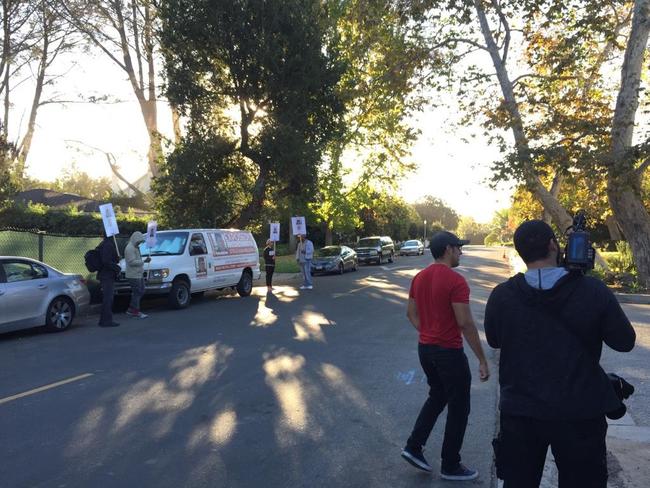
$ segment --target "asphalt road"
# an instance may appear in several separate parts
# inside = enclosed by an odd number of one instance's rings
[[[358,272],[315,278],[315,290],[301,292],[293,285],[278,286],[274,295],[265,295],[265,286],[257,287],[253,296],[207,295],[183,311],[170,311],[152,301],[146,321],[121,317],[122,327],[111,329],[96,328],[94,316],[62,334],[50,334],[34,331],[0,335],[0,486],[5,487],[410,487],[450,486],[437,475],[418,472],[398,456],[428,390],[417,359],[417,335],[405,318],[409,279],[432,260],[426,256],[401,258],[391,265],[361,267]],[[463,450],[463,462],[480,470],[480,479],[464,485],[493,487],[491,443],[495,428],[497,380],[479,383],[477,362],[467,347],[472,373],[472,411]],[[468,246],[459,269],[470,282],[473,309],[480,328],[484,304],[491,288],[509,274],[499,250]],[[441,416],[425,453],[437,471],[444,420]],[[494,352],[486,348],[494,372]]]

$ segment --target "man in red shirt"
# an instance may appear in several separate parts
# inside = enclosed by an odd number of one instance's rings
[[[489,379],[489,370],[469,304],[469,288],[465,279],[451,268],[458,267],[463,245],[470,241],[460,239],[452,233],[444,231],[435,234],[431,239],[429,246],[435,262],[417,274],[411,283],[407,315],[409,320],[419,333],[418,355],[430,388],[428,398],[423,405],[412,432],[402,453],[402,457],[414,466],[428,472],[433,470],[424,457],[422,451],[439,415],[447,405],[447,418],[441,456],[441,475],[442,479],[463,481],[475,479],[479,473],[475,470],[469,469],[461,463],[460,453],[470,410],[470,396],[471,376],[467,358],[463,349],[463,335],[479,361],[479,375],[481,382]]]

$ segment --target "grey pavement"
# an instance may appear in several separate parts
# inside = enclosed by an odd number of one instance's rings
[[[400,487],[495,486],[490,442],[496,429],[498,376],[495,351],[486,349],[493,375],[488,383],[472,382],[472,411],[463,450],[463,462],[480,470],[479,480],[458,484],[415,470],[398,456],[428,391],[417,357],[417,335],[405,318],[409,282],[416,272],[432,261],[426,256],[404,257],[387,266],[366,266],[346,275],[315,277],[315,290],[298,291],[299,277],[277,275],[274,295],[266,295],[263,279],[248,299],[231,294],[207,294],[182,311],[166,310],[163,301],[147,301],[142,306],[151,317],[141,320],[118,316],[123,326],[111,330],[95,327],[96,317],[88,317],[66,333],[19,332],[0,336],[0,475],[0,486],[17,487]],[[499,249],[468,246],[459,271],[468,278],[472,291],[472,309],[481,327],[484,305],[491,288],[510,273]],[[611,368],[636,381],[647,381],[649,337],[644,335],[644,346],[623,359],[613,355]],[[609,439],[619,466],[620,478],[650,479],[631,465],[643,451],[624,454],[621,448],[632,449],[622,425],[619,437]],[[647,426],[647,388],[639,383],[629,412],[635,428]],[[444,413],[435,427],[425,454],[438,471]],[[634,309],[641,330],[648,331],[645,309]],[[468,348],[471,369],[476,378],[478,365]]]

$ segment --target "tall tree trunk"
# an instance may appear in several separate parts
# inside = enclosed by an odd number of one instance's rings
[[[333,243],[333,234],[331,224],[330,222],[325,222],[325,245],[330,247]]]
[[[266,196],[267,180],[268,175],[266,169],[261,168],[258,176],[256,180],[251,193],[252,197],[248,205],[240,212],[239,216],[233,219],[228,225],[235,228],[241,229],[245,228],[252,219],[259,214],[263,207],[264,201]]]
[[[504,60],[501,55],[491,30],[483,5],[483,0],[474,0],[474,4],[487,48],[492,60],[502,92],[506,109],[510,118],[510,125],[513,133],[518,159],[522,163],[525,183],[528,188],[540,202],[544,209],[560,229],[566,229],[572,222],[572,218],[555,197],[544,186],[533,166],[529,144],[524,129],[518,103],[515,97],[513,87]]]
[[[630,150],[633,138],[635,118],[638,107],[641,75],[650,31],[650,0],[636,0],[631,30],[627,44],[621,77],[621,85],[618,96],[612,126],[611,149],[606,161],[608,169],[608,181],[607,192],[612,210],[630,245],[641,283],[647,287],[650,286],[650,217],[643,204],[640,191],[641,174],[637,170]]]
[[[26,133],[17,150],[17,158],[15,171],[18,178],[23,179],[25,166],[34,136],[37,113],[40,106],[45,79],[46,70],[49,62],[49,58],[50,40],[49,35],[50,27],[47,25],[50,21],[47,12],[43,11],[43,39],[42,54],[39,65],[34,93]]]
[[[551,195],[556,199],[558,199],[563,180],[563,177],[561,171],[557,171],[553,179],[550,190]],[[544,209],[543,215],[543,219],[545,222],[550,224],[552,219],[550,214]]]
[[[170,103],[170,107],[172,116],[172,120],[174,137],[174,142],[176,145],[180,144],[182,137],[181,120],[181,116],[177,106]]]

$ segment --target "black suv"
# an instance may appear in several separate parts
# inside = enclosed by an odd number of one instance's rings
[[[395,250],[394,244],[391,238],[387,236],[374,236],[362,238],[357,244],[356,249],[359,264],[360,263],[376,262],[378,264],[382,264],[384,261],[393,262],[394,258]]]

